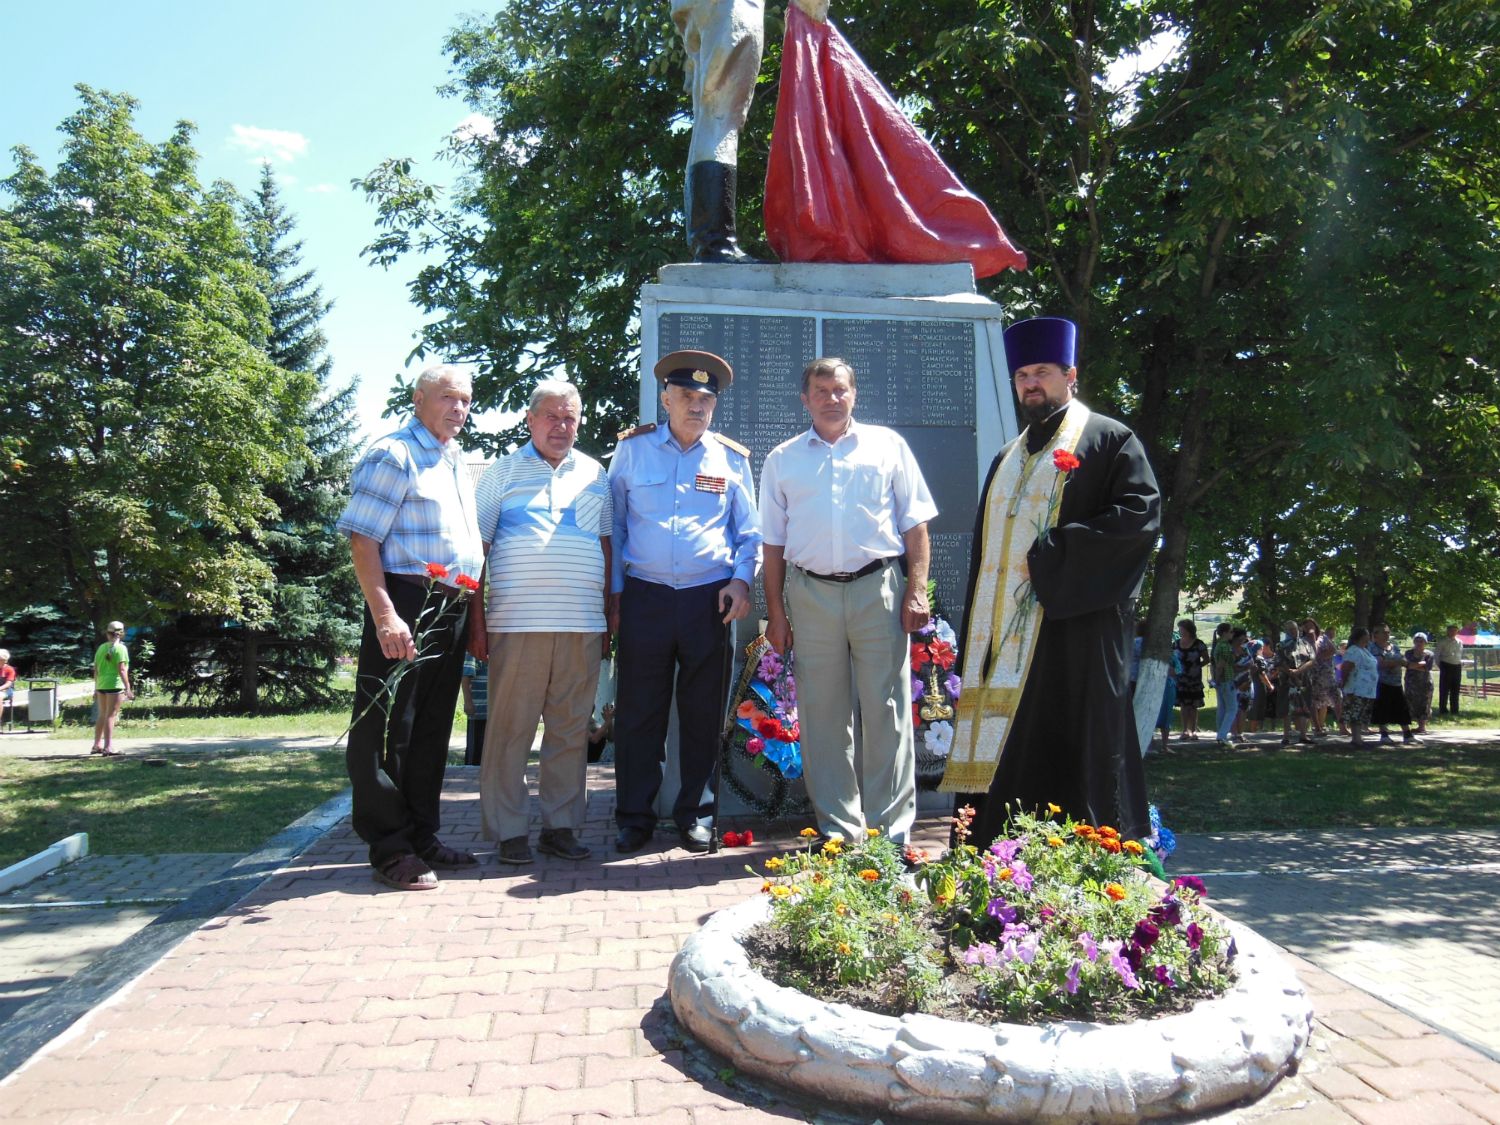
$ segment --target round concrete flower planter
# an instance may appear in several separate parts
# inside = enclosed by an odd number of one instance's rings
[[[671,967],[669,990],[676,1017],[698,1038],[741,1070],[827,1101],[934,1121],[1123,1122],[1197,1112],[1259,1096],[1295,1067],[1309,1040],[1312,1011],[1302,987],[1271,944],[1240,925],[1229,923],[1236,940],[1238,981],[1230,993],[1178,1014],[1116,1026],[1072,1021],[1037,1026],[956,1022],[925,1015],[890,1017],[822,1001],[770,982],[752,968],[740,938],[770,915],[769,899],[760,896],[714,914],[686,943]]]

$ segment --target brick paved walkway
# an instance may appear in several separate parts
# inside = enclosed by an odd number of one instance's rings
[[[490,862],[474,873],[447,876],[437,893],[379,892],[345,823],[231,909],[210,919],[141,977],[0,1085],[0,1118],[25,1122],[361,1122],[585,1122],[633,1120],[685,1125],[786,1120],[846,1120],[716,1074],[721,1065],[681,1040],[664,1001],[667,968],[681,941],[711,912],[754,892],[757,879],[743,870],[774,850],[765,845],[697,858],[672,849],[621,859],[609,854],[611,794],[607,773],[594,774],[586,838],[597,857],[577,864],[540,857],[532,869],[503,869]],[[1500,1122],[1500,1065],[1303,961],[1297,962],[1319,1013],[1313,1048],[1301,1074],[1254,1107],[1220,1116],[1224,1121],[1368,1122]],[[452,770],[445,805],[449,842],[477,846],[478,809],[473,770]],[[945,830],[928,819],[923,842],[934,842]]]

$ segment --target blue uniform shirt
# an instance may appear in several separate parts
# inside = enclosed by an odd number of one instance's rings
[[[613,501],[613,593],[622,591],[625,575],[680,589],[739,578],[752,587],[760,562],[762,543],[749,458],[709,432],[689,449],[682,449],[665,424],[652,431],[619,441],[609,472]]]

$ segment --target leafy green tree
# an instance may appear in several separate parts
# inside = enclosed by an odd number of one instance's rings
[[[177,694],[211,705],[255,711],[266,701],[285,708],[332,701],[331,681],[338,657],[358,642],[359,594],[346,541],[333,529],[347,494],[348,477],[356,454],[354,385],[335,386],[321,322],[333,304],[324,299],[311,269],[304,269],[295,220],[283,203],[268,165],[241,215],[253,262],[262,272],[261,286],[269,309],[268,331],[254,340],[278,369],[315,376],[318,396],[284,421],[304,433],[307,452],[287,462],[285,474],[267,484],[267,493],[279,513],[258,530],[259,550],[274,576],[271,611],[263,625],[222,618],[184,617],[159,644],[155,669]]]
[[[314,377],[280,370],[254,342],[268,331],[259,273],[238,225],[232,189],[199,185],[190,124],[180,123],[162,143],[148,143],[133,126],[134,99],[79,86],[81,107],[60,126],[64,137],[59,167],[50,175],[24,147],[14,150],[16,171],[2,183],[12,203],[0,213],[0,366],[7,386],[0,402],[0,430],[14,446],[0,490],[7,546],[0,587],[8,603],[59,600],[96,627],[111,617],[152,625],[192,611],[261,623],[271,614],[273,576],[256,543],[257,529],[277,512],[266,490],[303,451],[301,432],[285,420],[298,417],[314,393]]]

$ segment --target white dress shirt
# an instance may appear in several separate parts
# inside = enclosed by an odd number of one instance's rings
[[[905,554],[903,533],[934,518],[938,512],[920,469],[905,440],[891,428],[856,423],[852,418],[845,433],[832,443],[825,442],[812,428],[775,448],[764,462],[761,486],[761,521],[765,544],[784,547],[785,561],[817,574],[853,573],[873,561]]]

